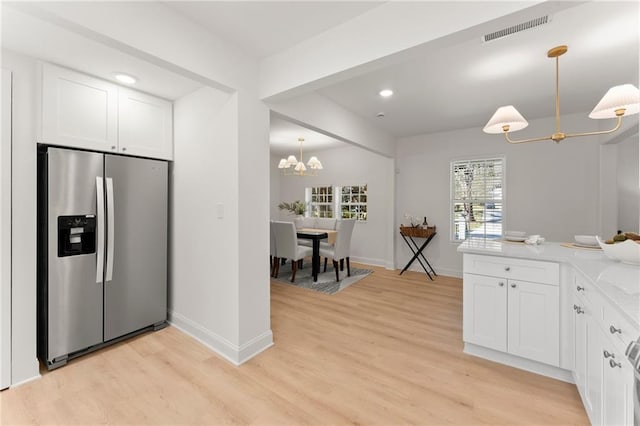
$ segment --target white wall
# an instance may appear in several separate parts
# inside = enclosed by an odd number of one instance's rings
[[[617,152],[616,182],[617,192],[618,213],[617,222],[617,230],[627,231],[640,232],[640,186],[639,177],[640,173],[639,168],[639,144],[638,135],[633,136],[616,144]]]
[[[271,199],[271,209],[282,201],[305,200],[305,187],[324,185],[339,186],[368,184],[367,208],[367,222],[357,222],[353,233],[351,247],[352,252],[351,259],[358,262],[387,267],[392,267],[393,263],[392,251],[387,249],[394,243],[389,229],[392,225],[394,199],[393,188],[393,160],[359,148],[346,146],[348,147],[326,150],[305,152],[305,159],[316,154],[325,168],[316,176],[306,177],[273,175],[271,186],[279,186],[279,199]],[[274,217],[284,220],[292,220],[291,216],[286,211],[281,211]],[[276,171],[280,156],[271,155],[271,169]]]
[[[36,167],[35,119],[36,115],[36,63],[34,59],[3,50],[2,54],[2,67],[13,72],[12,137],[12,235],[12,318],[12,386],[39,376],[39,368],[36,356]]]
[[[462,255],[456,252],[457,244],[450,242],[450,177],[450,160],[501,155],[506,156],[506,196],[505,229],[525,231],[530,234],[540,234],[550,241],[572,241],[575,234],[594,234],[598,233],[599,189],[599,142],[597,137],[569,139],[557,144],[550,141],[515,145],[507,143],[501,135],[487,135],[479,127],[475,128],[404,138],[397,142],[396,213],[398,225],[402,222],[405,213],[426,217],[430,224],[436,225],[438,234],[424,252],[438,274],[460,276],[462,269]],[[585,114],[563,116],[562,126],[565,131],[584,131],[597,130],[597,121],[588,119]],[[511,136],[521,138],[552,131],[555,125],[553,118],[532,121],[528,129]],[[396,246],[397,265],[402,267],[411,257],[408,249],[401,240]]]
[[[1,104],[0,110],[1,116],[0,129],[1,133],[0,138],[0,390],[8,387],[11,383],[11,85],[11,72],[1,68],[2,85],[0,90]]]
[[[239,200],[240,184],[238,165],[240,159],[238,127],[238,98],[212,88],[203,88],[178,100],[174,106],[175,145],[172,178],[170,313],[171,322],[204,342],[234,363],[239,363],[272,344],[269,314],[269,289],[266,269],[252,268],[265,276],[243,281],[258,301],[249,308],[246,300],[242,301],[238,282],[242,282],[240,263],[248,261],[260,264],[259,255],[242,253],[242,238],[238,236],[247,221],[241,220]],[[266,213],[261,216],[256,214],[251,220],[261,217],[267,222]],[[240,309],[251,309],[249,313],[241,313]],[[249,328],[243,335],[242,326]],[[267,200],[261,203],[267,210]]]

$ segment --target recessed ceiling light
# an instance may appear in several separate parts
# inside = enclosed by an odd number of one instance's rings
[[[389,96],[393,95],[393,90],[388,89],[384,89],[379,92],[379,95],[383,97],[391,97]]]
[[[136,83],[137,82],[137,78],[125,73],[115,72],[117,73],[113,73],[114,78],[120,82],[122,83],[131,85]]]
[[[376,117],[381,118],[382,118],[386,115],[385,114],[384,112],[380,112],[376,114]]]

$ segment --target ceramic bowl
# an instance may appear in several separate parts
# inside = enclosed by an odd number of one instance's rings
[[[627,264],[640,265],[640,244],[636,243],[635,241],[629,240],[612,244],[606,244],[596,236],[598,243],[607,257],[613,260],[617,260]]]
[[[522,231],[506,231],[505,236],[516,237],[526,237],[526,232]]]
[[[574,238],[576,243],[582,245],[590,246],[594,246],[597,247],[598,245],[598,241],[595,236],[587,235],[575,235]]]

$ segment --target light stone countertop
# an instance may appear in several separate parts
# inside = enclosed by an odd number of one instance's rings
[[[628,265],[608,259],[601,250],[579,249],[564,247],[559,243],[546,242],[537,246],[483,239],[467,239],[457,247],[459,252],[535,260],[567,263],[587,277],[600,291],[609,302],[619,308],[621,312],[636,329],[640,331],[640,266]]]

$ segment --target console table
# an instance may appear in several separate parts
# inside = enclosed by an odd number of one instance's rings
[[[405,242],[412,252],[413,256],[400,273],[401,276],[410,266],[417,259],[425,272],[430,279],[433,280],[432,274],[434,276],[438,276],[422,252],[436,234],[436,230],[435,226],[426,228],[408,227],[400,226],[400,234]],[[426,240],[419,246],[413,238],[422,238]]]

